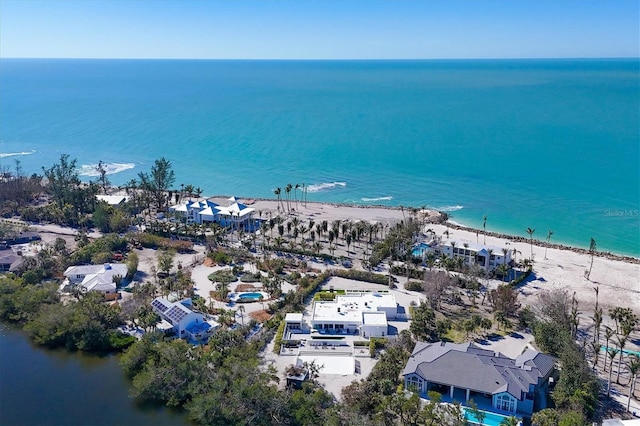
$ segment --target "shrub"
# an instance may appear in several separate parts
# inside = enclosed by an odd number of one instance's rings
[[[274,347],[273,351],[276,353],[279,353],[281,348],[282,340],[286,323],[285,321],[281,319],[276,334],[274,343]]]
[[[367,271],[356,270],[352,269],[348,270],[336,269],[331,271],[331,275],[358,281],[376,283],[374,284],[388,285],[389,279],[387,275],[375,273]]]
[[[251,273],[245,273],[240,276],[240,281],[244,283],[248,283],[261,282],[261,277],[262,277],[260,273],[253,274]]]
[[[220,270],[212,273],[208,275],[208,279],[213,282],[228,282],[228,283],[237,281],[238,278],[234,275],[233,275],[231,271],[227,270]]]
[[[418,292],[423,290],[423,284],[420,282],[414,281],[410,281],[404,284],[405,289],[411,291],[418,291]]]

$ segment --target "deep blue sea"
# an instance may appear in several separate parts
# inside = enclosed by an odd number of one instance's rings
[[[526,236],[526,227],[536,228],[535,237],[545,239],[548,229],[554,230],[552,241],[585,247],[593,236],[601,250],[640,256],[640,69],[638,60],[488,60],[444,61],[284,61],[4,60],[0,61],[0,166],[12,167],[18,158],[27,172],[39,172],[66,152],[77,159],[87,180],[93,172],[91,165],[101,160],[111,164],[111,181],[118,185],[149,169],[155,159],[164,156],[172,162],[177,175],[176,188],[181,183],[201,186],[208,195],[225,194],[249,197],[273,197],[273,189],[290,183],[310,184],[309,200],[353,203],[435,207],[450,212],[456,222],[479,227],[487,214],[487,229]]]

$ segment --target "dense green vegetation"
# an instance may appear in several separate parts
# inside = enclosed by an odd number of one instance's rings
[[[72,349],[101,352],[121,349],[131,344],[134,338],[122,335],[114,329],[122,322],[119,306],[104,304],[102,295],[89,293],[76,302],[60,303],[55,284],[25,284],[21,278],[9,274],[0,276],[0,319],[21,324],[36,344],[52,347],[65,347]]]
[[[157,336],[149,335],[129,348],[122,358],[122,365],[125,372],[133,381],[133,396],[141,400],[154,400],[163,402],[170,406],[184,407],[190,418],[198,424],[209,425],[265,425],[278,424],[305,425],[324,424],[326,416],[325,410],[333,405],[333,398],[313,382],[305,384],[302,390],[290,390],[278,391],[275,370],[260,368],[258,354],[265,342],[259,338],[247,342],[243,334],[247,328],[235,331],[223,330],[215,334],[206,347],[194,347],[181,340],[165,341]]]

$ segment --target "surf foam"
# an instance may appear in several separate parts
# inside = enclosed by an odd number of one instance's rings
[[[133,163],[106,163],[102,165],[106,170],[106,174],[110,175],[125,171],[126,170],[133,169],[136,165]],[[96,177],[100,175],[96,168],[97,168],[98,164],[83,164],[80,169],[80,175],[85,176]]]
[[[447,206],[433,207],[433,209],[438,211],[445,212],[452,212],[460,210],[464,208],[463,206],[459,205],[449,205],[451,206]]]
[[[327,191],[340,187],[346,187],[346,182],[325,182],[327,183],[313,184],[308,186],[307,188],[307,192],[314,193]]]
[[[21,156],[34,154],[37,151],[33,150],[30,150],[32,151],[15,152],[11,153],[0,153],[0,158],[3,158],[15,156]]]
[[[362,196],[361,201],[366,202],[387,201],[389,201],[393,199],[393,197],[391,196],[384,196],[380,197],[375,197],[371,198],[363,197]]]

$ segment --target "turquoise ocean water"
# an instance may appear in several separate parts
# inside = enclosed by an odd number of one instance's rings
[[[554,231],[552,241],[585,247],[593,236],[601,249],[640,257],[640,84],[638,60],[341,61],[232,61],[18,60],[0,60],[0,166],[11,167],[18,158],[27,172],[39,172],[66,152],[77,159],[87,175],[99,160],[111,163],[113,184],[123,184],[163,155],[172,161],[179,183],[200,185],[206,193],[271,198],[275,187],[304,182],[311,186],[310,200],[353,203],[435,207],[450,212],[456,222],[481,227],[483,214],[488,216],[486,229],[526,236],[526,227],[536,228],[534,237],[545,238],[548,228]]]

